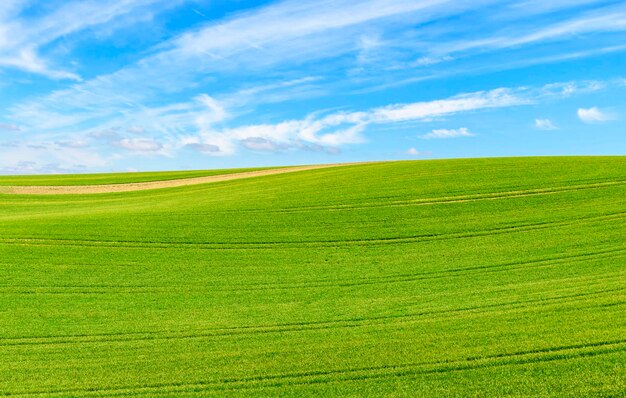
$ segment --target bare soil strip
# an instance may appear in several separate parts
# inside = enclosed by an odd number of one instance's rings
[[[70,186],[10,186],[0,187],[0,193],[11,194],[56,195],[63,194],[92,194],[125,192],[166,188],[225,181],[280,174],[300,171],[320,169],[332,167],[352,165],[357,163],[344,163],[342,164],[326,164],[318,165],[298,166],[274,169],[261,170],[231,174],[197,177],[163,181],[158,181],[131,183],[98,185]]]

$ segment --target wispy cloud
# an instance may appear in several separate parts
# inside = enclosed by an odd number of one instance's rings
[[[470,137],[476,135],[472,133],[466,128],[460,128],[458,129],[435,129],[428,133],[420,136],[420,138],[425,139],[443,139],[461,137]]]
[[[427,12],[421,18],[417,12],[452,4],[451,0],[424,0],[412,1],[370,0],[356,3],[348,0],[326,1],[313,3],[283,2],[236,16],[189,31],[161,44],[138,62],[107,75],[103,75],[29,103],[14,106],[15,118],[22,118],[24,113],[42,113],[44,120],[57,120],[70,113],[84,121],[106,117],[148,100],[157,95],[182,91],[193,85],[199,78],[217,74],[245,74],[279,65],[295,65],[338,56],[354,51],[355,29],[364,24],[379,21],[385,25],[393,23],[389,18],[409,19],[413,23],[429,18]],[[74,28],[83,30],[90,20],[93,24],[143,4],[149,0],[124,2],[126,6],[98,12],[99,17],[89,18]],[[451,6],[449,12],[453,12],[459,7]]]
[[[29,121],[36,129],[66,128],[85,123],[137,112],[156,96],[180,91],[191,86],[201,77],[214,74],[251,73],[255,70],[277,66],[293,65],[341,56],[354,51],[360,54],[382,46],[396,49],[397,45],[377,33],[363,35],[358,28],[366,24],[375,32],[439,19],[447,15],[455,15],[471,8],[480,8],[492,2],[485,0],[469,4],[442,0],[397,1],[385,0],[369,0],[361,3],[343,0],[306,3],[287,1],[233,16],[192,30],[161,44],[137,63],[36,100],[15,105],[12,109],[12,119]],[[49,41],[62,35],[103,24],[120,16],[161,2],[154,0],[130,0],[101,7],[94,2],[86,2],[76,9],[71,3],[54,13],[54,17],[45,19],[51,27],[45,31]],[[453,59],[449,54],[437,55],[428,46],[421,49],[425,54],[412,63],[412,67],[426,66]],[[584,22],[569,21],[568,26],[580,25],[605,29],[607,24],[589,22],[593,17],[587,16]],[[616,24],[620,21],[618,10],[611,14],[602,21]],[[28,37],[39,37],[44,28],[36,26]],[[454,48],[449,40],[440,47]],[[75,18],[79,14],[86,14],[89,18]],[[487,39],[495,44],[503,39]],[[98,8],[93,13],[89,7]],[[548,35],[539,35],[536,40]]]
[[[0,123],[0,130],[15,132],[20,131],[21,129],[17,124],[9,123]]]
[[[79,139],[60,141],[56,141],[55,144],[60,147],[71,148],[85,148],[89,147],[90,143],[88,140],[80,138],[77,138]]]
[[[300,119],[291,119],[273,123],[240,125],[236,127],[223,127],[224,123],[231,122],[232,115],[223,102],[205,94],[197,96],[191,101],[151,108],[141,107],[125,116],[104,124],[83,134],[101,145],[122,149],[132,155],[164,156],[171,157],[183,150],[191,150],[210,156],[233,156],[243,149],[259,152],[279,152],[299,150],[338,153],[343,146],[367,143],[365,132],[371,127],[410,123],[431,122],[458,114],[528,105],[541,101],[570,97],[575,94],[605,87],[601,82],[569,82],[565,83],[554,83],[539,87],[498,88],[493,90],[459,94],[445,99],[381,106],[364,110],[327,112],[313,112]],[[436,129],[421,137],[425,139],[465,137],[474,135],[466,128],[453,129]],[[69,140],[56,139],[56,143]]]
[[[173,47],[166,56],[175,55],[184,58],[209,55],[232,58],[235,53],[241,58],[244,52],[257,57],[257,62],[253,66],[293,59],[307,60],[313,58],[324,58],[330,55],[354,49],[355,36],[340,30],[354,28],[366,23],[392,17],[410,18],[412,22],[429,19],[432,12],[453,13],[467,6],[455,6],[451,0],[368,0],[357,2],[347,0],[310,2],[282,2],[251,13],[243,14],[218,24],[212,24],[184,35],[172,42]],[[360,49],[369,48],[378,44],[379,40],[374,36],[359,36],[355,39],[361,42]],[[307,45],[303,47],[300,38],[307,38]]]
[[[558,127],[549,119],[535,119],[534,124],[534,125],[536,129],[549,131],[554,130],[558,130]]]
[[[135,152],[146,153],[154,153],[158,152],[163,149],[163,145],[157,142],[153,139],[147,138],[140,138],[134,139],[130,138],[126,138],[120,140],[115,143],[122,148]]]
[[[300,149],[304,145],[316,145],[324,149],[367,142],[364,133],[368,127],[410,122],[426,122],[461,113],[484,110],[529,105],[540,99],[562,97],[570,94],[564,94],[560,83],[532,89],[526,87],[516,88],[501,88],[488,91],[461,94],[445,99],[404,104],[396,104],[359,111],[348,112],[342,111],[324,115],[313,113],[302,119],[287,120],[274,124],[256,124],[224,129],[209,128],[201,130],[199,134],[182,137],[181,144],[211,145],[211,148],[219,148],[206,154],[217,156],[224,156],[236,154],[238,146],[259,151],[279,151],[293,149]],[[455,129],[437,129],[421,137],[425,139],[461,137],[475,135],[466,128]]]
[[[445,49],[447,52],[454,53],[466,51],[474,49],[497,49],[508,48],[552,40],[559,40],[581,34],[619,31],[626,30],[626,8],[622,5],[617,6],[603,9],[598,11],[594,10],[583,15],[572,18],[563,22],[557,22],[541,29],[530,29],[526,32],[516,35],[512,35],[503,33],[499,35],[497,34],[491,37],[457,43]]]
[[[55,79],[67,79],[79,81],[80,77],[74,73],[65,71],[52,69],[49,65],[38,56],[32,48],[20,48],[16,53],[2,55],[0,58],[0,67],[8,67],[20,69],[29,72],[46,76]]]
[[[430,152],[428,152],[420,151],[413,147],[410,147],[406,152],[406,154],[413,157],[424,156],[430,155]]]
[[[578,117],[582,122],[590,124],[607,122],[615,119],[615,115],[607,111],[595,107],[589,108],[579,108],[577,112]]]
[[[141,10],[146,13],[150,6],[165,2],[161,0],[128,0],[104,3],[99,1],[68,1],[46,14],[35,17],[22,15],[22,11],[29,5],[29,1],[9,0],[4,2],[0,12],[0,67],[8,67],[15,68],[56,79],[80,80],[80,76],[72,71],[62,70],[50,65],[49,61],[43,59],[39,54],[40,49],[60,39],[113,21],[118,17]]]
[[[420,119],[430,119],[455,113],[481,109],[505,107],[525,104],[529,103],[530,99],[520,96],[513,90],[505,88],[501,88],[493,90],[459,95],[448,99],[389,106],[377,109],[373,111],[373,120],[380,123],[385,122],[395,122]]]
[[[548,2],[543,0],[524,0],[513,2],[506,7],[505,11],[516,16],[522,15],[534,16],[540,14],[552,13],[569,9],[586,6],[607,3],[603,0],[552,0]],[[503,14],[497,14],[500,18]]]
[[[168,19],[164,12],[188,0],[124,0],[110,3],[93,0],[52,1],[32,12],[35,3],[29,0],[7,0],[0,2],[0,70],[5,78],[0,84],[31,89],[30,93],[2,102],[0,131],[21,133],[10,135],[24,157],[36,156],[36,165],[48,164],[67,168],[82,164],[68,155],[70,150],[100,154],[101,165],[117,157],[186,155],[232,156],[242,151],[265,152],[316,151],[333,154],[348,146],[367,143],[377,133],[442,121],[465,112],[488,112],[622,87],[623,81],[585,81],[585,68],[580,68],[580,81],[539,86],[549,78],[539,75],[535,84],[528,76],[527,87],[492,89],[508,85],[492,73],[538,65],[558,65],[626,51],[623,39],[626,29],[626,6],[619,1],[591,0],[520,1],[388,0],[324,0],[316,2],[285,0],[264,3],[237,11],[238,5],[226,2],[210,12],[202,2],[175,10],[176,24],[157,23],[144,46],[134,42],[136,21],[149,21],[156,15]],[[615,115],[598,108],[580,109],[579,118],[588,123],[600,123]],[[473,134],[467,129],[439,129],[423,135],[427,138],[459,137]],[[437,97],[417,87],[424,81],[452,79],[452,83],[439,85]],[[545,131],[558,128],[550,119],[536,119],[534,127]],[[122,57],[111,56],[98,63],[101,54],[114,54],[123,47]],[[40,85],[43,76],[61,80]],[[471,86],[457,77],[472,75]],[[527,114],[517,125],[529,127]],[[415,91],[400,88],[415,83]],[[16,69],[40,76],[17,74]]]
[[[389,81],[375,86],[377,90],[464,75],[482,75],[494,72],[518,69],[536,65],[555,64],[626,51],[626,46],[622,44],[623,40],[609,40],[610,36],[621,36],[626,30],[626,7],[622,4],[607,4],[602,1],[551,2],[541,7],[535,0],[524,2],[504,2],[502,9],[492,5],[496,12],[479,13],[476,19],[488,14],[492,17],[480,21],[481,26],[490,26],[489,29],[476,30],[467,27],[467,22],[463,18],[451,28],[436,21],[429,27],[424,28],[422,32],[429,40],[410,50],[421,51],[423,55],[416,62],[398,61],[386,70],[407,70],[390,75]],[[556,11],[579,7],[581,12],[549,15]],[[385,54],[388,58],[398,60],[397,48]],[[494,21],[503,22],[501,16],[506,16],[507,23],[500,24]],[[596,6],[591,10],[585,10],[585,5]],[[372,86],[364,90],[372,92]],[[510,20],[516,20],[514,25]]]
[[[110,166],[110,161],[104,157],[95,150],[74,145],[63,145],[63,143],[52,143],[28,144],[21,142],[16,142],[9,146],[4,146],[0,145],[0,172],[5,173],[17,174],[30,173],[52,173],[83,172],[88,169],[98,168]]]

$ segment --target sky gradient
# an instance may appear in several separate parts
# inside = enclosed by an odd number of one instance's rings
[[[73,1],[3,0],[0,4],[0,174],[10,174],[199,169],[379,160],[499,156],[567,155],[626,155],[626,3],[622,1],[568,0],[393,0],[275,1],[165,0]]]

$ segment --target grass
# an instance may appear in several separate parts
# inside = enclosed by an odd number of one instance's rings
[[[96,195],[36,196],[0,195],[0,395],[33,396],[144,396],[149,397],[242,396],[481,396],[544,397],[621,396],[626,392],[626,157],[606,158],[517,158],[380,163],[340,167],[161,190]]]
[[[157,172],[108,173],[96,174],[76,174],[24,175],[0,176],[0,186],[62,186],[116,184],[172,180],[184,178],[189,178],[228,174],[260,170],[265,168],[240,168],[238,169],[199,170]]]

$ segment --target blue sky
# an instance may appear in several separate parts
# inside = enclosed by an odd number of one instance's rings
[[[626,154],[626,3],[622,1],[570,0],[335,0],[331,1],[161,0],[76,1],[2,0],[0,7],[0,170],[1,174],[193,169],[380,160],[494,156]]]

